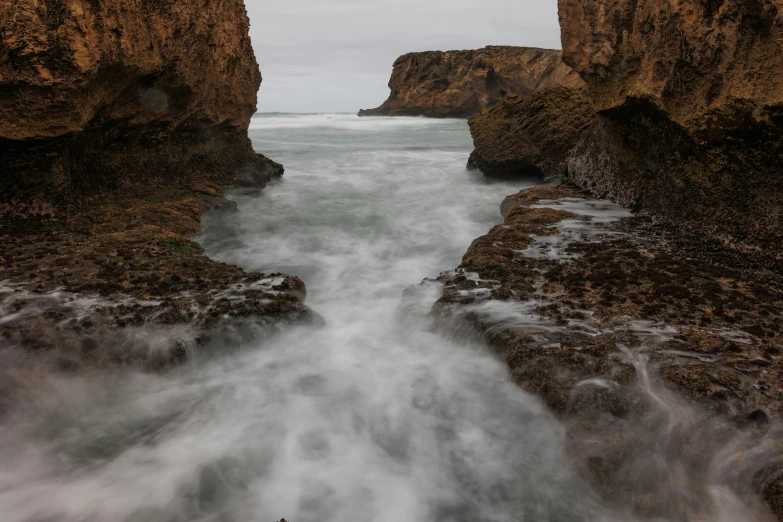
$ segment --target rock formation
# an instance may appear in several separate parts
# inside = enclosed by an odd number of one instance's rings
[[[585,81],[586,89],[549,88],[523,100],[510,97],[469,120],[476,147],[469,164],[492,176],[522,176],[534,173],[565,180],[570,186],[536,188],[507,198],[501,210],[506,221],[472,244],[459,268],[440,277],[446,289],[434,312],[482,335],[507,360],[516,382],[544,399],[566,422],[574,461],[605,498],[633,508],[644,517],[674,519],[710,518],[711,503],[706,485],[715,478],[752,504],[762,498],[778,520],[783,520],[783,447],[780,441],[783,319],[783,154],[783,1],[559,0],[564,59]],[[590,205],[607,204],[583,199],[587,195],[608,198],[637,212],[614,222],[590,225]],[[679,479],[665,470],[678,469]]]
[[[154,371],[183,360],[216,335],[225,342],[233,330],[262,326],[276,328],[279,324],[321,321],[303,304],[306,292],[303,281],[284,274],[249,273],[236,266],[215,261],[204,255],[201,246],[187,238],[200,232],[201,212],[212,209],[231,210],[218,185],[200,181],[189,186],[173,185],[146,192],[143,198],[116,196],[74,212],[67,220],[23,229],[0,230],[0,242],[4,247],[0,260],[0,351],[11,352],[19,348],[37,354],[36,364],[50,362],[55,369],[132,364]]]
[[[595,115],[589,96],[581,89],[572,89],[565,87],[554,87],[536,92],[526,98],[510,95],[494,106],[469,119],[469,124],[475,148],[468,162],[468,168],[481,170],[487,177],[502,178],[514,178],[537,177],[548,181],[562,178],[565,174],[568,154],[584,132],[593,122]]]
[[[262,187],[273,173],[273,166],[253,152],[246,130],[254,111],[261,77],[249,39],[249,21],[242,0],[198,0],[70,2],[55,0],[10,0],[0,5],[0,217],[10,218],[34,215],[54,215],[71,205],[95,195],[121,189],[125,191],[177,181],[204,179],[224,181],[239,179]]]
[[[20,349],[39,354],[38,363],[49,359],[56,369],[73,369],[82,365],[139,364],[153,370],[184,359],[194,347],[217,333],[249,322],[253,326],[319,320],[304,304],[305,285],[294,276],[245,273],[241,268],[210,260],[189,237],[199,232],[202,211],[230,207],[219,184],[229,182],[259,188],[284,167],[254,152],[246,131],[255,108],[261,76],[249,39],[249,21],[242,0],[107,0],[96,2],[49,0],[12,0],[0,3],[0,242],[0,313],[3,317],[0,347],[7,353]]]
[[[783,59],[783,3],[778,1],[742,2],[737,1],[703,2],[692,0],[672,5],[654,0],[635,2],[621,0],[559,1],[564,61],[583,77],[592,103],[574,112],[572,103],[581,96],[575,94],[564,104],[561,90],[544,104],[561,110],[558,127],[582,127],[583,133],[562,132],[560,138],[571,141],[570,148],[561,143],[557,155],[558,168],[553,168],[551,157],[546,165],[524,143],[542,144],[541,128],[528,122],[535,119],[537,107],[511,103],[515,109],[490,111],[471,122],[472,132],[478,138],[475,164],[493,176],[494,160],[507,164],[534,164],[553,175],[567,173],[567,179],[594,194],[653,215],[705,244],[705,249],[726,248],[753,253],[754,260],[762,253],[779,259],[783,254]],[[597,111],[591,125],[584,126],[585,115],[591,110]],[[510,132],[519,138],[512,144],[507,136]]]
[[[576,466],[606,500],[653,520],[712,520],[711,484],[725,485],[761,513],[760,498],[783,520],[783,447],[780,430],[783,394],[778,382],[783,371],[781,344],[783,337],[783,281],[766,269],[739,268],[700,259],[691,245],[678,243],[647,218],[636,217],[616,206],[586,198],[580,191],[564,186],[527,189],[504,200],[501,209],[505,222],[473,242],[457,269],[440,275],[444,293],[432,311],[447,335],[479,334],[508,363],[512,379],[524,389],[539,396],[562,419],[568,431],[568,449]]]
[[[490,46],[479,50],[418,52],[404,55],[395,61],[389,85],[392,94],[379,108],[359,111],[359,116],[396,116],[469,117],[498,102],[509,93],[524,97],[539,89],[555,86],[582,87],[584,83],[571,69],[562,63],[559,51],[530,48],[503,46]]]
[[[783,57],[783,2],[772,0],[745,2],[736,0],[667,2],[618,0],[559,1],[564,60],[583,76],[600,117],[599,124],[585,138],[568,160],[569,180],[637,209],[646,209],[681,229],[699,230],[729,246],[783,254]]]

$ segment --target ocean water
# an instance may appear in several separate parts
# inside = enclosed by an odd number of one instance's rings
[[[473,340],[450,340],[433,333],[428,313],[440,290],[435,283],[419,283],[457,265],[471,241],[500,222],[499,202],[526,184],[491,182],[464,168],[472,144],[465,121],[410,118],[360,118],[339,114],[295,115],[256,115],[249,131],[256,149],[285,165],[287,174],[260,193],[233,191],[228,196],[238,202],[237,213],[205,216],[201,242],[210,256],[252,270],[289,273],[302,277],[308,285],[308,304],[325,319],[324,327],[296,327],[272,338],[216,340],[208,351],[183,367],[162,375],[127,372],[88,372],[75,377],[44,377],[11,420],[0,427],[0,521],[116,521],[143,522],[207,521],[376,522],[423,521],[563,522],[631,520],[602,506],[571,469],[564,453],[565,429],[538,401],[509,382],[506,365]]]

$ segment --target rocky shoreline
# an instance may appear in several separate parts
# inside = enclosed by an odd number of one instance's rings
[[[472,243],[460,266],[437,279],[444,289],[431,314],[445,335],[477,336],[507,361],[512,380],[547,404],[567,425],[567,448],[574,464],[606,501],[648,519],[690,520],[711,517],[716,494],[739,498],[753,510],[766,508],[783,521],[783,224],[783,153],[783,101],[779,45],[783,27],[779,2],[682,2],[674,6],[650,0],[560,0],[564,52],[510,47],[404,55],[395,62],[390,97],[382,106],[359,114],[468,117],[476,148],[467,165],[495,178],[535,177],[566,184],[524,190],[502,202],[503,223]],[[318,324],[322,319],[305,305],[305,284],[295,276],[253,273],[209,259],[195,241],[204,211],[232,211],[222,191],[231,183],[259,191],[284,168],[253,150],[247,132],[261,78],[249,39],[249,22],[242,0],[194,4],[181,0],[127,5],[114,0],[100,3],[28,2],[0,9],[0,195],[0,350],[5,374],[129,366],[155,372],[186,361],[213,336],[241,335],[242,326],[269,331],[288,324]],[[14,377],[0,383],[0,412],[14,400]]]
[[[516,176],[537,168],[548,178],[565,180],[599,198],[606,198],[650,216],[683,236],[683,242],[713,242],[709,249],[732,249],[751,263],[779,267],[783,254],[781,150],[783,95],[780,90],[780,6],[774,2],[724,2],[712,9],[691,1],[673,6],[651,0],[639,3],[622,0],[581,2],[566,0],[559,2],[564,61],[580,75],[587,87],[579,90],[553,89],[535,93],[536,100],[505,99],[501,104],[469,120],[476,143],[475,164],[488,175],[509,175],[507,165],[516,165]],[[556,125],[548,125],[539,118],[543,106]]]
[[[450,333],[456,330],[479,336],[505,358],[515,382],[540,397],[567,423],[571,459],[605,499],[647,518],[690,520],[716,517],[715,495],[722,488],[752,504],[759,498],[777,520],[783,520],[783,450],[781,436],[783,288],[780,145],[783,134],[780,117],[780,7],[776,2],[700,4],[688,1],[673,6],[655,1],[559,1],[564,60],[586,83],[585,89],[554,87],[523,97],[510,96],[468,120],[476,147],[467,164],[490,177],[523,178],[534,176],[564,185],[527,190],[506,199],[501,210],[506,222],[472,244],[459,268],[440,277],[445,289],[433,312]],[[597,223],[601,214],[615,217]]]
[[[254,151],[247,132],[262,79],[249,38],[249,20],[242,0],[195,4],[179,0],[154,3],[103,2],[88,6],[50,1],[17,3],[0,8],[0,173],[0,305],[0,346],[12,367],[43,363],[54,369],[132,365],[155,370],[184,360],[216,333],[248,323],[268,325],[319,320],[304,304],[305,286],[300,279],[282,274],[256,274],[206,258],[200,246],[189,238],[199,233],[202,212],[231,210],[231,202],[223,198],[223,187],[233,184],[260,191],[272,178],[282,176],[284,167]]]
[[[501,208],[506,221],[472,244],[458,269],[442,274],[443,294],[432,311],[448,335],[478,335],[507,361],[513,380],[528,392],[536,394],[567,423],[571,458],[603,497],[642,516],[681,519],[705,515],[711,504],[710,486],[728,486],[742,496],[760,495],[778,517],[783,517],[781,490],[783,447],[779,443],[783,393],[782,323],[783,281],[778,273],[699,260],[700,255],[678,247],[661,228],[610,203],[590,199],[578,189],[561,186],[528,189],[506,199]]]
[[[233,210],[219,185],[203,182],[149,191],[144,198],[115,197],[76,212],[66,220],[27,225],[17,229],[3,229],[0,240],[5,246],[0,267],[0,311],[0,349],[19,348],[55,369],[131,365],[154,370],[185,361],[197,347],[227,328],[239,328],[243,322],[274,327],[281,324],[318,322],[319,318],[303,304],[306,293],[302,280],[283,274],[248,273],[237,267],[211,260],[190,237],[199,233],[202,212]]]

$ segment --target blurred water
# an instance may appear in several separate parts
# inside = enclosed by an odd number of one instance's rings
[[[523,186],[490,182],[463,167],[472,144],[464,120],[358,118],[346,115],[261,115],[254,118],[250,132],[257,149],[286,165],[286,176],[259,194],[233,192],[240,209],[235,215],[207,216],[201,241],[211,256],[253,270],[280,271],[301,276],[308,284],[308,303],[327,319],[325,328],[298,328],[262,342],[227,342],[183,368],[164,375],[97,371],[73,377],[42,375],[0,431],[0,519],[4,521],[274,521],[284,517],[293,522],[358,521],[515,521],[560,522],[618,520],[602,509],[571,471],[563,455],[564,430],[538,401],[508,382],[506,365],[471,343],[447,340],[430,332],[427,314],[439,291],[433,284],[404,289],[457,264],[471,241],[500,221],[498,206],[504,196]]]

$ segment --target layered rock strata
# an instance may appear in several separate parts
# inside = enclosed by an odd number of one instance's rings
[[[513,379],[526,390],[541,397],[567,424],[570,452],[577,466],[604,498],[651,519],[684,520],[712,518],[720,507],[714,503],[715,488],[729,487],[759,518],[764,511],[759,498],[783,520],[783,447],[780,443],[783,366],[783,278],[769,271],[701,261],[663,229],[608,202],[586,199],[582,192],[562,186],[526,189],[503,202],[504,223],[472,243],[459,268],[440,277],[445,291],[432,311],[449,334],[477,334],[507,360]]]
[[[480,50],[418,52],[404,55],[395,60],[389,86],[391,95],[379,108],[359,111],[359,116],[417,116],[440,117],[469,117],[502,100],[504,96],[513,94],[524,97],[539,89],[555,86],[566,86],[578,89],[584,85],[578,75],[562,62],[559,51],[533,48],[502,46],[489,46]]]
[[[158,2],[130,1],[78,2],[14,0],[0,4],[0,217],[6,219],[56,215],[96,195],[119,190],[126,192],[196,179],[243,182],[263,186],[274,173],[274,166],[253,152],[246,130],[254,110],[261,77],[248,35],[249,21],[242,0],[199,1],[169,0]]]

